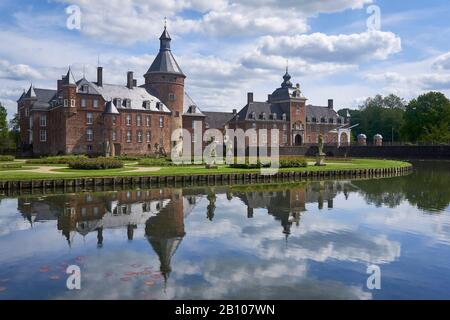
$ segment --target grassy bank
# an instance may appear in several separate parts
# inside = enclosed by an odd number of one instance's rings
[[[42,179],[57,179],[98,177],[149,176],[171,176],[207,174],[253,173],[259,173],[260,169],[243,169],[231,168],[226,165],[221,165],[216,169],[207,169],[203,166],[163,167],[152,168],[140,166],[134,163],[126,165],[125,168],[101,170],[82,170],[70,169],[66,166],[56,165],[52,168],[47,166],[40,167],[35,164],[27,171],[25,166],[19,170],[0,171],[0,180],[7,181]],[[317,167],[310,165],[305,168],[288,168],[278,170],[281,172],[323,171],[342,170],[363,169],[398,168],[410,166],[410,164],[406,162],[390,160],[354,159],[347,161],[342,161],[330,159],[325,167]]]

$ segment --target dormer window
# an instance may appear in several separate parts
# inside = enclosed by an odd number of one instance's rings
[[[189,113],[194,114],[196,113],[196,107],[197,106],[193,105],[189,107]]]
[[[325,118],[321,118],[321,123],[326,123],[326,119]]]
[[[314,117],[313,116],[312,121],[313,123],[317,123],[317,119]]]
[[[125,106],[126,108],[131,109],[131,99],[126,99],[124,100]]]
[[[334,119],[333,118],[329,118],[329,122],[330,124],[334,124]]]
[[[144,107],[144,109],[149,110],[150,110],[150,101],[144,101],[143,105]]]
[[[121,108],[119,107],[122,107],[122,100],[120,98],[116,98],[115,100],[114,98],[114,103],[117,107]]]
[[[156,105],[156,109],[160,111],[161,111],[162,106],[161,108],[161,102],[157,102]]]
[[[256,119],[256,115],[255,112],[252,112],[250,115],[250,119]]]
[[[287,117],[285,113],[283,113],[282,118],[283,121],[286,121],[287,119]]]
[[[89,91],[89,86],[87,85],[82,85],[81,90],[83,93],[88,93]]]
[[[264,111],[261,116],[262,120],[266,120],[266,114]]]
[[[277,115],[278,114],[274,113],[273,112],[272,117],[273,120],[277,120]]]

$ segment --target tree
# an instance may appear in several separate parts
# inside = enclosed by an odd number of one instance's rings
[[[9,124],[7,120],[7,111],[6,109],[0,101],[0,153],[9,152],[15,149],[16,143],[14,137],[9,130]]]
[[[414,142],[448,143],[450,140],[450,102],[445,95],[439,92],[430,92],[420,96],[416,99],[412,100],[407,107],[404,118],[405,120],[401,130],[402,136],[409,141]]]
[[[351,126],[358,124],[360,125],[353,130],[356,134],[363,133],[367,135],[370,140],[375,134],[381,134],[387,141],[398,141],[400,138],[400,129],[403,123],[403,118],[406,102],[401,98],[392,94],[385,97],[378,95],[372,98],[368,98],[357,110],[344,109],[339,111],[340,116],[345,116],[348,110],[351,117],[350,122]]]

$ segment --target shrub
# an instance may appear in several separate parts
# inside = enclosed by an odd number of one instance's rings
[[[71,169],[94,170],[101,170],[118,168],[122,168],[124,165],[122,161],[112,158],[98,157],[100,158],[89,158],[79,159],[73,160],[69,162],[69,166]]]
[[[22,168],[22,164],[18,163],[13,163],[15,164],[0,164],[0,169],[18,169]]]
[[[77,156],[72,156],[56,156],[46,157],[35,159],[30,159],[25,162],[28,164],[67,164],[72,161],[82,160],[89,159],[85,156],[81,156],[83,155]]]
[[[158,167],[170,166],[174,165],[170,159],[164,157],[162,158],[143,158],[139,160],[138,164],[142,166],[160,166]]]
[[[279,160],[280,169],[281,168],[292,168],[307,167],[307,162],[305,158],[295,158],[289,157],[291,158],[283,158]],[[246,163],[240,163],[242,164],[237,163],[230,165],[231,168],[242,169],[253,169],[268,168],[272,165],[271,164],[270,162],[265,162],[264,164],[259,161],[255,163],[249,163],[249,159],[246,159]]]
[[[14,161],[15,159],[15,157],[14,156],[6,155],[0,155],[0,160],[1,162]]]

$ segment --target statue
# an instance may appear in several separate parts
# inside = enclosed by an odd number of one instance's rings
[[[105,156],[106,157],[110,157],[111,155],[111,146],[109,141],[105,141],[104,143],[103,141],[103,152]]]
[[[216,169],[218,168],[216,164],[217,144],[215,140],[215,137],[211,137],[211,139],[208,144],[207,146],[209,149],[209,158],[211,161],[211,162],[206,164],[206,168],[209,169]]]
[[[315,166],[325,166],[324,162],[326,154],[323,152],[324,144],[324,140],[323,135],[319,135],[318,144],[318,152],[316,156],[316,162]]]

